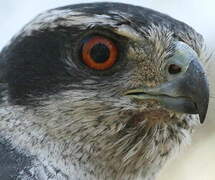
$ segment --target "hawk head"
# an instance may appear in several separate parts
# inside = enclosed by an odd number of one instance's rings
[[[89,4],[74,5],[53,9],[41,14],[23,28],[19,34],[13,38],[8,46],[3,49],[0,57],[1,101],[1,115],[0,128],[2,136],[8,138],[14,146],[36,156],[40,162],[47,162],[72,178],[113,179],[134,179],[138,177],[151,178],[162,166],[174,151],[187,141],[193,128],[199,121],[203,122],[207,111],[209,95],[207,79],[202,65],[203,37],[187,25],[168,16],[149,9],[120,3],[93,3]]]

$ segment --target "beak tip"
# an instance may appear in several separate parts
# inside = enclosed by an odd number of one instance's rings
[[[202,125],[205,121],[206,117],[206,113],[202,113],[204,114],[199,114],[200,122]]]
[[[200,123],[203,124],[205,120],[205,118],[201,118],[200,116]]]
[[[205,105],[205,107],[204,108],[200,108],[199,106],[198,110],[199,108],[199,114],[200,122],[202,125],[205,121],[207,113],[208,108],[209,107]],[[208,106],[208,103],[207,104]],[[203,103],[203,105],[204,105],[204,104]]]

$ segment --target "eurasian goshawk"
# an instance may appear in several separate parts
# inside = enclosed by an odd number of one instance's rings
[[[55,179],[62,180],[66,179],[75,180],[133,180],[137,179],[152,180],[159,170],[173,153],[177,152],[190,138],[190,134],[195,126],[204,121],[208,105],[209,93],[207,79],[200,61],[204,62],[203,37],[186,24],[161,13],[145,8],[119,3],[92,3],[67,6],[47,11],[38,16],[21,30],[2,51],[0,55],[0,153],[0,179],[8,180],[12,179],[33,180]]]

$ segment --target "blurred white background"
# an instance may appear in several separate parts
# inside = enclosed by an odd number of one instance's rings
[[[215,180],[215,104],[215,81],[213,80],[215,77],[215,71],[212,69],[215,68],[214,62],[212,61],[208,69],[209,79],[210,77],[211,96],[211,100],[208,117],[206,123],[195,132],[193,139],[193,143],[176,159],[170,162],[164,169],[158,179],[159,180]],[[127,0],[126,3],[129,3],[139,5],[157,10],[170,15],[175,18],[185,22],[190,25],[204,36],[208,48],[212,51],[215,49],[215,0],[147,0],[141,1]],[[11,0],[3,1],[0,2],[0,50],[10,39],[17,32],[30,20],[36,15],[42,11],[59,6],[61,6],[83,2],[95,2],[91,0],[24,0],[20,1],[16,0]],[[126,2],[118,0],[117,2]]]

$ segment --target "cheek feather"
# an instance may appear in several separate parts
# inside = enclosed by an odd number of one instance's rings
[[[170,116],[168,112],[165,110],[160,109],[158,110],[152,110],[143,112],[136,115],[132,118],[132,120],[134,124],[134,125],[138,125],[142,123],[141,122],[145,120],[146,122],[147,120],[147,125],[148,127],[152,127],[156,125],[157,124],[162,123],[168,120]]]

